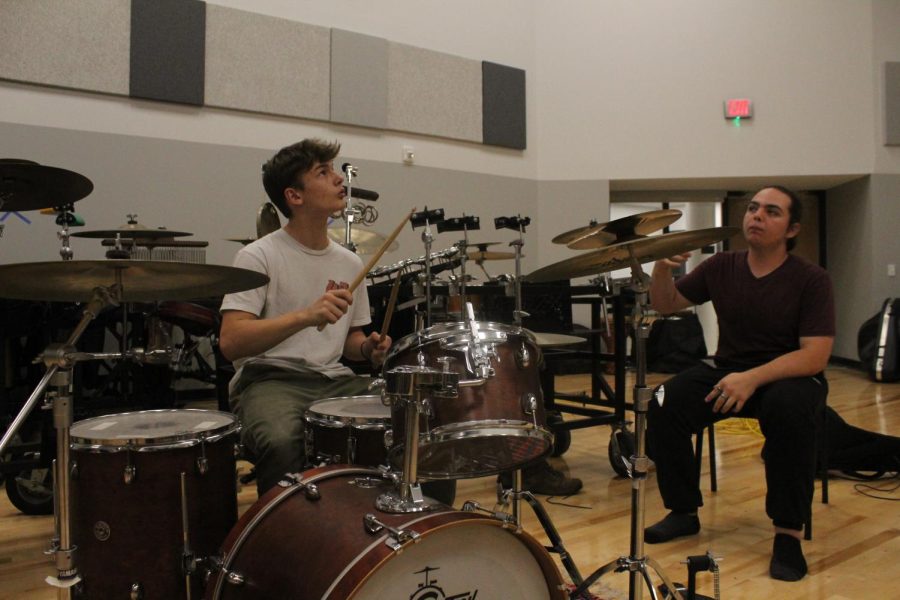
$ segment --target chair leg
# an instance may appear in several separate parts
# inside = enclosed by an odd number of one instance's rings
[[[696,433],[695,444],[695,456],[697,475],[699,482],[702,472],[702,464],[703,442],[703,431],[702,429]]]

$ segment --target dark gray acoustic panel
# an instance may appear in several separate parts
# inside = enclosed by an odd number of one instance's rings
[[[206,4],[198,0],[132,0],[130,67],[130,95],[134,97],[196,105],[204,104],[204,84]]]
[[[893,146],[900,145],[900,62],[886,62],[885,68],[885,145]]]
[[[526,149],[526,116],[525,71],[520,69],[485,61],[482,63],[483,87],[482,95],[483,101],[483,144],[520,149]]]
[[[331,29],[331,121],[336,122],[383,129],[387,126],[388,86],[388,43],[385,39],[337,29]]]

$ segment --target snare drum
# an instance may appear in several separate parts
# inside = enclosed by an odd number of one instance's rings
[[[559,571],[543,546],[527,533],[504,527],[502,522],[486,515],[456,511],[442,506],[425,513],[399,514],[382,513],[374,507],[376,497],[393,487],[376,470],[344,466],[331,466],[304,472],[299,481],[272,489],[246,512],[225,541],[219,569],[210,575],[206,599],[376,600],[406,598],[413,600],[448,598],[463,600],[506,598],[521,600],[561,600],[567,597]]]
[[[390,427],[391,419],[390,408],[383,404],[380,396],[362,396],[329,398],[313,402],[307,410],[304,418],[306,422],[306,449],[308,459],[313,465],[346,463],[370,466],[375,466],[386,463],[387,450],[385,443],[385,433]]]
[[[213,555],[237,520],[235,445],[238,426],[234,415],[206,410],[153,410],[96,417],[75,423],[71,429],[71,491],[72,541],[78,548],[77,565],[83,577],[85,598],[167,598],[188,597],[184,564],[193,565],[190,555],[186,559],[183,520],[187,519],[188,546],[195,560]],[[190,593],[202,594],[202,569],[191,576]]]
[[[443,369],[442,362],[459,375],[458,398],[430,398],[421,422],[418,455],[418,475],[428,479],[448,479],[483,476],[517,468],[548,453],[552,446],[553,436],[547,427],[539,376],[541,353],[530,332],[522,328],[489,322],[476,322],[477,337],[467,322],[438,324],[402,339],[391,348],[382,369],[389,378],[391,368],[402,365],[421,365]],[[393,443],[398,451],[390,451],[392,460],[401,460],[399,448],[405,441],[405,403],[395,401],[392,405]],[[480,353],[488,360],[492,374],[483,378],[477,373],[475,356]]]

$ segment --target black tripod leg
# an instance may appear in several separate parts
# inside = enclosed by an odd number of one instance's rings
[[[576,586],[580,585],[583,580],[581,575],[570,555],[565,548],[561,538],[545,509],[537,500],[531,492],[523,491],[521,495],[530,505],[547,535],[551,545],[548,547],[548,551],[553,552],[558,554],[563,565]]]

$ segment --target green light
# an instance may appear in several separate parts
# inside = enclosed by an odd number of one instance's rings
[[[738,116],[734,118],[734,126],[736,127],[740,127],[741,125],[741,118],[742,117]]]

